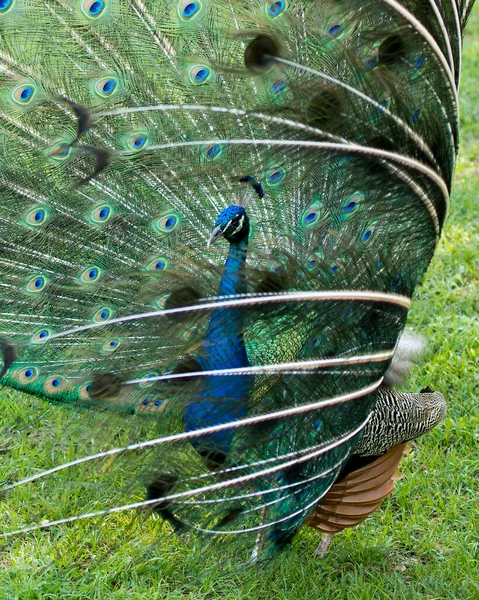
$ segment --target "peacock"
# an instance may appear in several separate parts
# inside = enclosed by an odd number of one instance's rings
[[[458,100],[462,33],[473,2],[466,0],[276,0],[0,0],[0,195],[0,340],[2,385],[36,395],[39,414],[56,405],[70,412],[72,427],[58,432],[49,424],[18,417],[3,433],[4,440],[23,429],[38,446],[38,463],[2,469],[3,535],[8,536],[86,518],[99,519],[117,511],[137,511],[207,543],[221,539],[221,549],[245,560],[269,558],[288,545],[306,521],[314,526],[348,487],[396,448],[394,472],[405,442],[427,432],[445,416],[445,400],[439,392],[408,394],[396,391],[398,364],[409,364],[399,343],[413,294],[429,264],[446,217],[458,145]],[[8,511],[8,498],[26,492],[31,500],[26,521]],[[70,514],[60,512],[58,498],[71,494]],[[19,458],[13,442],[6,453]]]

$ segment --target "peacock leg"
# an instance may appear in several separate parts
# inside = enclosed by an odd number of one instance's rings
[[[315,551],[313,556],[321,559],[325,557],[329,550],[330,545],[334,536],[334,533],[323,533],[321,540],[318,546]]]

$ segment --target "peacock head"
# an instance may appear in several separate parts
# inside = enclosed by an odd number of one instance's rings
[[[249,234],[249,219],[243,206],[233,205],[223,210],[218,216],[216,220],[215,227],[208,242],[208,247],[215,243],[219,238],[224,237],[229,243],[238,243],[246,239]]]

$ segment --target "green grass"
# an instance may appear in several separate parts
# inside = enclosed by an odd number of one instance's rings
[[[479,78],[479,6],[472,15],[465,41],[464,64],[461,92],[462,143],[450,215],[439,247],[425,281],[415,297],[409,323],[429,339],[432,350],[428,363],[415,373],[409,387],[415,390],[428,384],[443,393],[448,401],[448,416],[441,425],[414,445],[414,450],[403,463],[404,478],[397,486],[394,495],[362,526],[337,536],[326,559],[321,562],[311,557],[319,538],[312,530],[303,530],[291,549],[266,568],[225,576],[219,564],[210,564],[189,554],[190,547],[171,535],[161,537],[159,543],[150,521],[117,514],[102,523],[84,522],[19,538],[0,545],[0,600],[64,598],[114,600],[166,599],[223,600],[368,599],[479,599],[479,386],[479,107],[477,85]],[[37,401],[3,389],[2,406],[10,406],[13,432],[16,410],[28,413]],[[11,514],[28,510],[30,498],[21,496],[18,505],[7,505]],[[73,416],[52,409],[48,416],[64,423]],[[39,459],[39,455],[25,455],[25,462]],[[2,440],[0,453],[9,443]]]

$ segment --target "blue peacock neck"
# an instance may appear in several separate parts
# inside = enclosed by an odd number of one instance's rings
[[[218,289],[218,308],[213,310],[197,361],[203,371],[218,370],[225,370],[249,366],[243,335],[243,315],[241,307],[221,306],[224,298],[246,293],[245,265],[247,256],[249,227],[245,213],[246,224],[242,221],[242,229],[229,239],[229,250]],[[186,431],[235,421],[246,416],[249,398],[253,383],[253,378],[249,376],[213,375],[205,378],[200,400],[190,404],[185,411],[184,419]],[[225,430],[215,434],[201,436],[192,442],[193,446],[204,456],[215,463],[222,464],[233,442],[234,430]],[[218,238],[224,234],[216,228]]]

